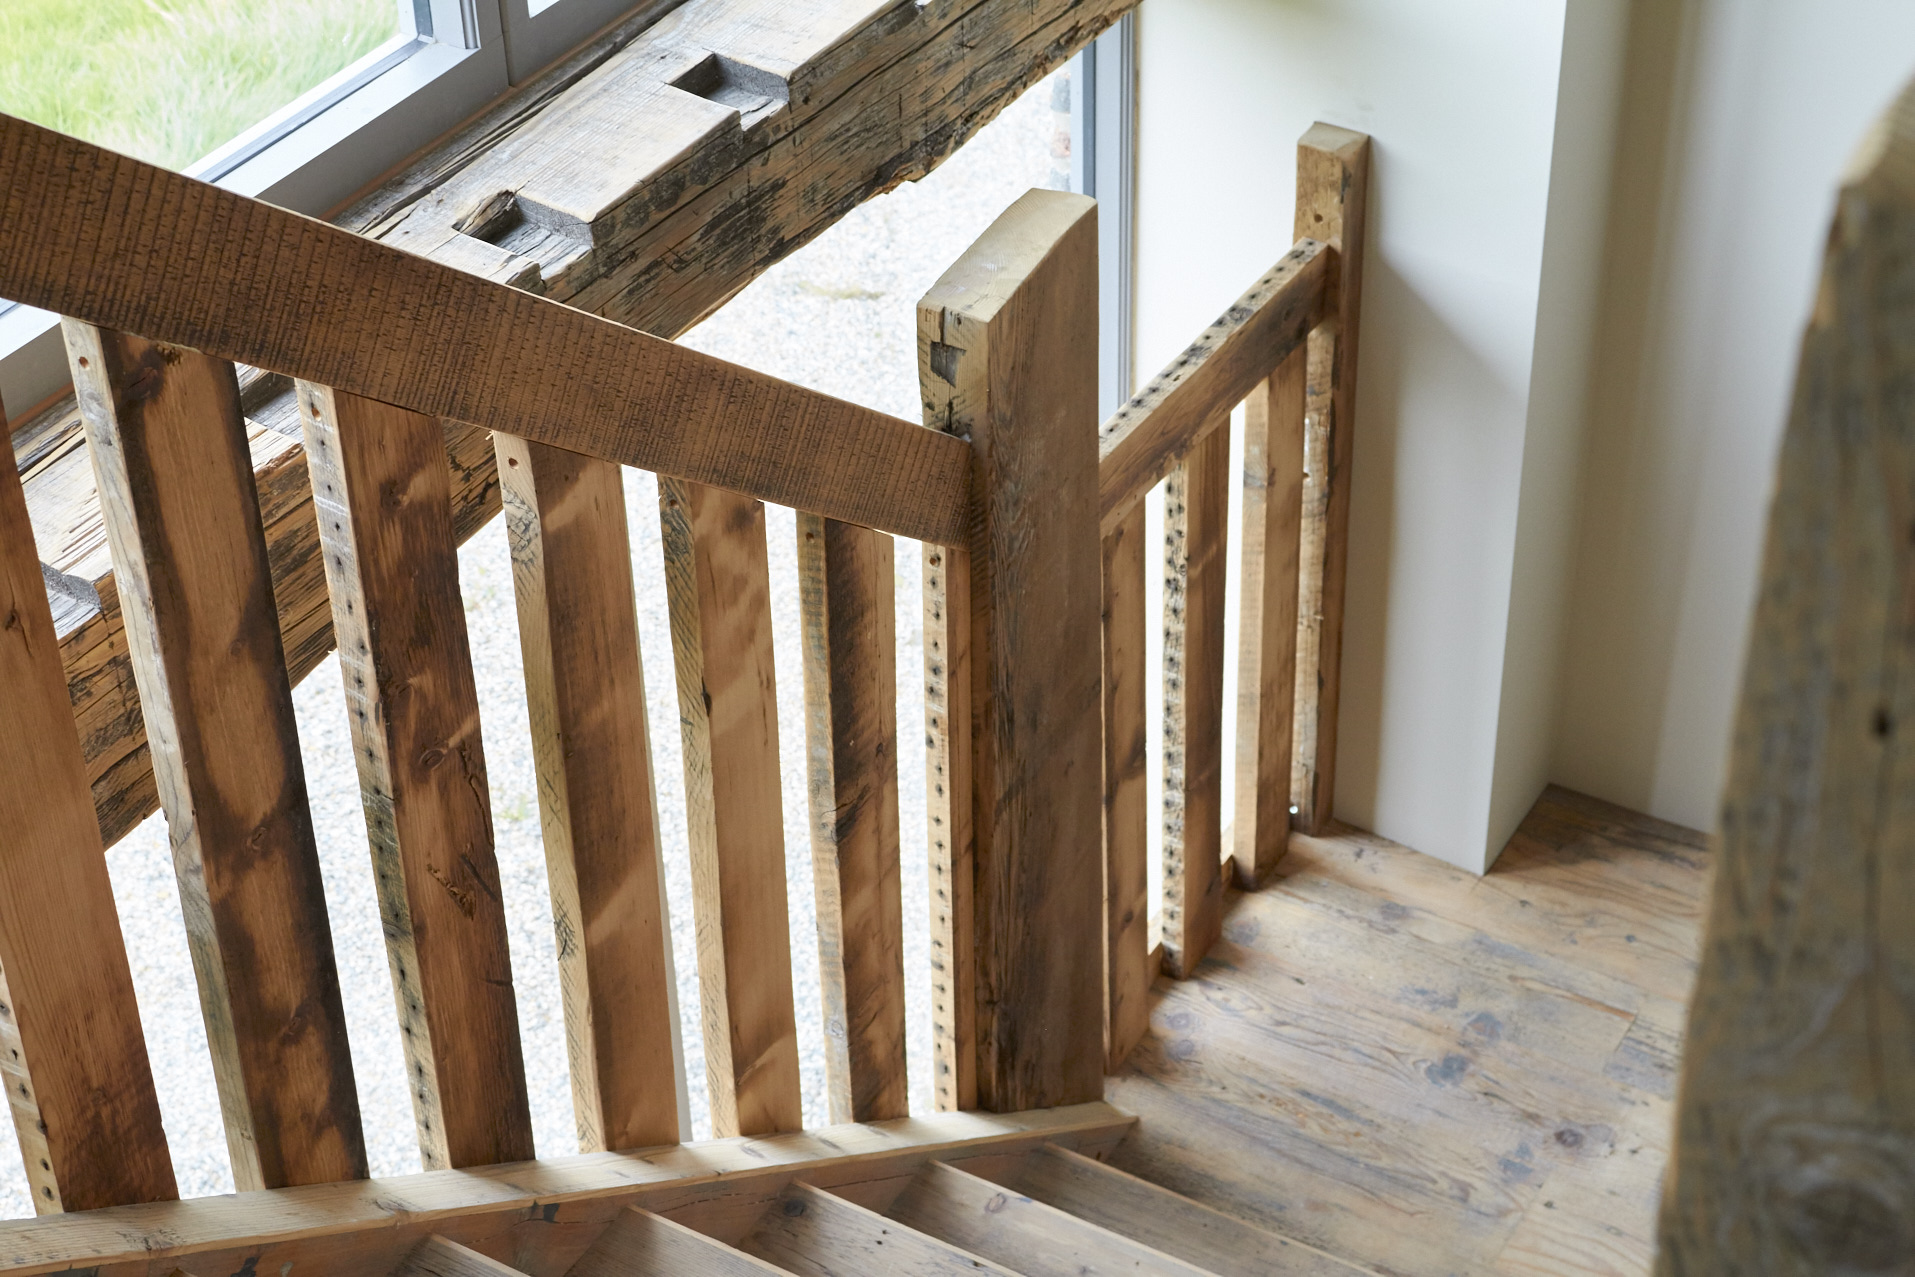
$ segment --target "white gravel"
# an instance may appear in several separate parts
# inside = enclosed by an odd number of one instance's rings
[[[939,274],[1023,190],[1055,184],[1050,81],[1035,87],[930,177],[859,207],[825,235],[772,270],[684,340],[687,344],[869,406],[917,419],[914,304]],[[461,550],[461,575],[477,679],[537,1151],[543,1157],[577,1152],[517,632],[503,526],[496,521]],[[372,1173],[387,1176],[420,1169],[337,667],[330,658],[294,692]],[[233,1184],[162,819],[155,815],[107,853],[181,1194],[192,1197],[233,1191]],[[709,1137],[693,944],[682,775],[654,478],[627,470],[627,494],[688,1073],[694,1138]],[[822,1034],[805,789],[793,514],[774,506],[768,518],[792,946],[807,1126],[824,1124]],[[913,1110],[931,1108],[919,550],[906,541],[897,546],[897,608],[903,884]],[[11,1217],[32,1214],[23,1171],[16,1157],[0,1157],[0,1211]]]

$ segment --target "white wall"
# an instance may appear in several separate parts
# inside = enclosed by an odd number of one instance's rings
[[[1915,70],[1915,4],[1907,0],[1639,0],[1630,42],[1629,95],[1618,153],[1602,321],[1591,388],[1579,555],[1568,603],[1552,778],[1567,785],[1692,827],[1714,826],[1775,457],[1838,174],[1869,122]]]
[[[1580,181],[1552,180],[1554,152],[1565,148],[1576,175],[1608,154],[1622,0],[1149,0],[1140,14],[1139,372],[1158,368],[1291,243],[1295,139],[1316,119],[1371,133],[1375,148],[1363,320],[1336,814],[1470,869],[1482,869],[1541,787],[1555,701],[1558,594],[1571,551],[1581,408],[1577,362],[1593,312],[1603,217]],[[1514,637],[1539,658],[1505,666],[1505,642]],[[1578,72],[1558,102],[1566,35]],[[1508,757],[1506,782],[1497,788],[1499,738]]]

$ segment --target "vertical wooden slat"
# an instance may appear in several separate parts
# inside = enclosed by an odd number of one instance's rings
[[[802,620],[809,794],[825,1032],[825,1056],[830,1119],[834,1123],[875,1121],[908,1116],[897,758],[894,549],[888,534],[800,512],[796,532]]]
[[[578,1136],[584,1152],[674,1144],[681,1138],[669,940],[626,511],[620,466],[503,434],[493,435],[512,559]]]
[[[1661,1206],[1656,1272],[1664,1277],[1915,1272],[1915,773],[1915,84],[1910,85],[1850,165],[1836,207],[1779,458],[1715,852],[1715,877],[1683,1057],[1672,1157]]]
[[[1107,1010],[1106,1063],[1113,1071],[1127,1057],[1148,1028],[1149,950],[1147,715],[1145,508],[1140,501],[1102,544],[1103,586],[1103,739]]]
[[[659,482],[667,591],[680,704],[706,1066],[714,1130],[719,1137],[801,1130],[802,1118],[790,952],[764,504],[735,493],[662,477]]]
[[[1309,337],[1306,456],[1301,541],[1300,624],[1297,653],[1296,726],[1292,786],[1296,828],[1319,834],[1333,815],[1339,688],[1364,232],[1370,149],[1368,136],[1316,123],[1298,145],[1295,235],[1323,241],[1339,251],[1326,308],[1331,317]]]
[[[98,487],[157,786],[166,818],[236,1187],[246,1190],[364,1178],[367,1164],[337,970],[237,379],[230,362],[69,320],[64,331]]]
[[[919,303],[919,367],[926,422],[972,440],[974,506],[969,561],[972,816],[974,821],[977,1095],[979,1106],[1001,1112],[1071,1103],[1101,1096],[1104,1051],[1100,612],[1096,414],[1096,208],[1088,197],[1034,190],[1010,207]]]
[[[1163,950],[1168,971],[1187,978],[1221,934],[1223,888],[1221,818],[1223,675],[1230,434],[1227,422],[1211,430],[1166,481],[1164,571],[1164,875]]]
[[[1240,885],[1251,889],[1265,881],[1286,852],[1291,819],[1291,786],[1295,704],[1299,559],[1304,453],[1304,408],[1307,349],[1294,351],[1246,400],[1242,517],[1242,574],[1233,857]]]
[[[298,396],[369,837],[424,1165],[428,1170],[530,1159],[533,1147],[477,704],[449,507],[450,479],[439,422],[429,417],[310,383],[299,383]]]
[[[975,896],[975,835],[972,810],[972,691],[969,553],[962,549],[927,544],[922,550],[926,726],[927,815],[930,895],[930,949],[935,1107],[940,1111],[964,1111],[977,1107]]]
[[[11,445],[0,448],[0,983],[0,1067],[36,1210],[40,1214],[173,1199],[177,1193],[119,923],[28,511]]]

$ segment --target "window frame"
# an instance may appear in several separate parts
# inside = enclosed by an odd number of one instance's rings
[[[1099,200],[1099,420],[1106,420],[1135,393],[1134,283],[1135,255],[1137,68],[1136,12],[1132,10],[1069,62],[1072,141],[1070,190]]]

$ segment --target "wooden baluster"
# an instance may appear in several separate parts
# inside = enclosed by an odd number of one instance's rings
[[[834,1123],[874,1121],[909,1116],[898,800],[893,542],[887,534],[802,512],[796,522],[802,617],[808,771],[830,1119]]]
[[[1715,853],[1715,877],[1683,1058],[1671,1163],[1661,1204],[1657,1274],[1724,1277],[1729,1274],[1905,1273],[1915,1266],[1915,1009],[1910,995],[1915,961],[1915,420],[1915,84],[1910,84],[1849,166],[1836,208],[1779,456]]]
[[[802,1118],[789,937],[764,504],[728,491],[659,477],[667,591],[680,704],[706,1064],[714,1130],[721,1137],[801,1130]]]
[[[1149,958],[1147,716],[1145,508],[1140,501],[1102,542],[1103,588],[1103,738],[1107,1015],[1107,1068],[1117,1069],[1148,1028],[1148,994],[1152,979]]]
[[[973,497],[968,569],[972,817],[975,836],[974,926],[977,1101],[986,1110],[1011,1111],[1091,1100],[1101,1095],[1104,1051],[1103,927],[1096,380],[1096,210],[1088,197],[1033,190],[1012,206],[919,302],[919,378],[927,423],[971,440]]]
[[[929,934],[935,1107],[940,1111],[966,1111],[977,1106],[975,895],[975,833],[972,811],[972,693],[969,553],[961,549],[927,543],[922,549],[926,726],[927,818],[930,896]]]
[[[1317,123],[1298,142],[1295,236],[1323,241],[1339,251],[1326,305],[1330,318],[1313,331],[1308,342],[1308,389],[1297,660],[1296,730],[1292,786],[1296,828],[1319,834],[1332,818],[1356,381],[1361,282],[1370,146],[1368,136]]]
[[[615,464],[503,434],[494,436],[510,541],[577,1127],[583,1152],[678,1143],[681,1074],[670,945],[621,468]]]
[[[236,1187],[246,1190],[364,1178],[367,1164],[338,976],[238,383],[231,363],[68,319],[65,332],[77,395],[85,422],[154,772],[166,817]]]
[[[1286,852],[1291,820],[1291,783],[1295,720],[1298,589],[1304,450],[1304,408],[1307,350],[1299,347],[1246,400],[1243,490],[1243,541],[1233,859],[1239,884],[1252,889],[1267,879]]]
[[[475,690],[449,508],[450,476],[438,420],[304,381],[298,392],[352,734],[423,1159],[427,1170],[530,1159],[533,1145]]]
[[[38,1214],[174,1199],[177,1193],[126,954],[25,498],[10,441],[0,449],[0,724],[0,936],[0,1069]]]
[[[1164,878],[1163,945],[1166,967],[1177,977],[1188,977],[1221,934],[1223,890],[1221,824],[1223,673],[1230,432],[1226,421],[1210,430],[1166,481],[1164,572]]]

